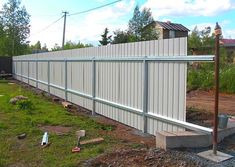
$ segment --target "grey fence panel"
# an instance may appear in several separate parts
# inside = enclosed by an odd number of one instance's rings
[[[187,38],[170,39],[140,42],[97,47],[78,49],[19,56],[13,58],[13,70],[15,78],[57,96],[91,110],[95,109],[95,112],[125,124],[147,132],[154,135],[156,130],[177,131],[185,129],[159,120],[157,116],[163,116],[185,122],[186,110],[185,102],[186,98],[186,86],[187,62],[161,61],[145,61],[144,57],[148,58],[152,57],[173,56],[187,56]],[[120,58],[123,57],[136,57],[129,61],[98,61],[95,59],[104,58]],[[70,59],[78,59],[84,58],[84,61],[70,61]],[[136,58],[140,57],[141,61]]]

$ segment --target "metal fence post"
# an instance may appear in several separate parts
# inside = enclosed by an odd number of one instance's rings
[[[217,151],[218,137],[218,117],[219,99],[219,73],[220,51],[219,39],[221,34],[222,34],[221,28],[217,21],[216,25],[215,30],[216,39],[215,37],[215,70],[214,68],[215,74],[215,93],[214,110],[214,118],[213,135],[213,154],[216,155],[217,155]]]
[[[50,93],[50,60],[48,60],[48,66],[47,70],[48,76],[48,93]]]
[[[38,88],[38,59],[36,59],[36,88]]]
[[[28,62],[28,70],[27,68],[28,72],[27,70],[28,80],[28,85],[30,81],[29,78],[30,73],[29,72],[30,67],[29,66],[29,59]]]
[[[18,73],[17,68],[18,70],[17,66],[18,62],[16,61],[14,61],[14,65],[15,63],[14,68],[14,77],[16,80],[18,76],[17,75]]]
[[[68,81],[67,72],[67,61],[65,58],[65,98],[66,102],[68,99],[67,86],[67,79]]]
[[[147,62],[145,58],[143,61],[143,132],[146,133],[147,131],[147,117],[146,115],[148,111],[147,112],[148,98],[148,60]]]
[[[95,56],[92,60],[92,115],[95,115],[95,100],[96,94],[95,96],[96,89],[95,91],[96,83],[96,67]]]

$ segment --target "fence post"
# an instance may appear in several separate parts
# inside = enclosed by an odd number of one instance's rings
[[[38,88],[38,59],[36,59],[36,88]]]
[[[23,62],[22,64],[23,61],[21,59],[21,82],[23,82]]]
[[[143,132],[146,133],[147,131],[147,119],[146,115],[148,111],[147,112],[148,98],[148,61],[146,61],[146,56],[145,59],[143,61]]]
[[[96,66],[95,57],[93,57],[92,62],[92,115],[95,115],[95,100],[96,94],[95,96],[96,89],[95,91],[96,83]]]
[[[67,72],[67,59],[65,59],[65,100],[67,101],[68,100],[67,87],[67,79],[68,81]]]
[[[50,60],[48,60],[48,66],[47,70],[48,76],[48,92],[50,95]]]
[[[29,77],[29,68],[30,70],[29,65],[29,59],[28,62],[28,70],[27,68],[28,72],[27,70],[28,80],[28,86],[29,84],[29,80],[30,82]]]
[[[215,93],[214,110],[214,120],[213,125],[214,123],[213,130],[213,154],[216,155],[217,155],[217,151],[218,137],[218,117],[219,99],[219,73],[220,51],[220,44],[219,46],[220,35],[222,35],[222,33],[220,25],[216,21],[215,34],[216,38],[215,39],[215,65],[214,69],[215,73],[214,79],[215,85]]]
[[[18,66],[17,67],[18,61],[13,61],[15,62],[14,65],[15,63],[14,68],[14,78],[17,79],[18,77],[18,70],[17,72]]]

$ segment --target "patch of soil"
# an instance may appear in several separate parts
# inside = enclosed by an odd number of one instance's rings
[[[95,167],[99,166],[106,167],[124,167],[128,166],[135,167],[152,167],[150,166],[159,167],[186,167],[190,166],[191,167],[196,167],[197,165],[196,163],[192,161],[188,158],[182,153],[177,151],[166,151],[158,149],[149,149],[143,148],[141,149],[123,149],[117,150],[113,152],[104,154],[94,159],[86,161],[84,165],[84,166],[88,166]]]
[[[72,127],[57,126],[42,126],[38,127],[43,131],[46,132],[53,133],[57,135],[65,135],[69,133],[72,129]]]
[[[95,118],[97,122],[108,125],[111,125],[115,127],[115,129],[111,131],[106,130],[99,133],[103,134],[107,134],[112,136],[124,143],[132,142],[133,143],[138,143],[148,148],[155,148],[156,146],[156,141],[155,136],[148,134],[142,132],[126,125],[120,123],[116,121],[101,116]]]
[[[148,148],[154,148],[156,145],[155,137],[152,135],[147,134],[128,126],[120,123],[114,120],[112,120],[103,116],[97,115],[94,117],[95,116],[91,116],[91,111],[79,106],[73,105],[72,108],[67,108],[68,112],[72,114],[85,116],[89,116],[100,124],[105,125],[103,130],[103,128],[102,128],[99,133],[102,135],[109,135],[114,137],[119,140],[123,143],[129,143],[133,142],[135,143],[139,143],[142,145],[147,147]]]
[[[187,122],[193,123],[199,125],[209,127],[211,127],[213,122],[213,114],[212,112],[208,112],[204,110],[198,110],[200,109],[189,107],[191,108],[187,108],[186,117]]]
[[[197,90],[187,93],[187,107],[191,107],[199,109],[208,111],[212,113],[214,112],[214,91],[206,91]],[[219,96],[219,113],[223,113],[231,115],[235,115],[235,94],[228,94],[220,93]]]

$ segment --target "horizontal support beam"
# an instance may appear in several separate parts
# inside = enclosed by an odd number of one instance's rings
[[[139,115],[143,115],[143,114],[142,110],[130,107],[123,105],[113,102],[106,100],[96,97],[95,100],[96,101],[104,104],[109,105],[113,107],[128,111],[133,112]]]
[[[72,93],[72,94],[80,96],[85,98],[92,99],[93,99],[91,95],[85,94],[74,90],[68,89],[67,88],[67,92]]]
[[[210,128],[205,127],[198,125],[190,123],[183,121],[178,120],[171,118],[160,115],[154,113],[150,113],[148,112],[147,116],[150,117],[157,119],[157,120],[172,124],[177,126],[192,130],[208,134],[212,134],[213,130]]]
[[[25,59],[19,60],[21,59],[16,60],[18,59],[13,60],[13,62],[49,62],[47,61],[54,62],[63,62],[65,61],[70,62],[91,61],[99,61],[103,62],[112,61],[150,61],[162,61],[166,62],[170,61],[177,62],[193,62],[191,61],[197,62],[204,61],[213,62],[214,60],[214,55],[201,55],[193,56],[189,55],[191,56],[168,56],[142,57],[122,57],[104,58],[84,58],[78,59],[80,58],[74,59],[59,59],[43,60]]]
[[[188,129],[201,132],[208,134],[210,134],[212,133],[212,129],[194,124],[183,121],[178,120],[160,115],[153,113],[142,113],[144,112],[140,109],[138,109],[127,106],[113,102],[104,99],[98,98],[100,97],[96,97],[93,99],[97,102],[111,106],[117,108],[137,114],[142,116],[144,114],[146,117],[156,119],[160,121],[174,125]],[[91,99],[92,101],[93,97],[92,96],[87,94],[76,91],[71,89],[67,89],[67,92],[86,98]],[[65,91],[65,88],[54,84],[50,84],[52,87]],[[48,83],[43,81],[38,80],[38,82],[43,84],[48,85]],[[27,79],[29,77],[22,75],[16,74],[14,75],[22,76],[22,77]],[[35,79],[29,78],[30,80],[34,80],[35,82]]]

